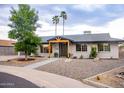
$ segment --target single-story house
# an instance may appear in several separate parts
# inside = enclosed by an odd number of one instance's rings
[[[46,56],[54,57],[54,56],[58,55],[58,57],[69,57],[70,53],[72,57],[75,57],[80,58],[80,56],[83,56],[83,58],[89,58],[90,52],[91,52],[91,48],[94,47],[97,49],[97,57],[102,58],[119,58],[119,47],[118,45],[123,42],[124,42],[124,40],[115,38],[113,38],[108,34],[110,33],[106,33],[94,34],[87,32],[89,33],[86,33],[78,35],[70,35],[54,36],[44,36],[40,37],[42,38],[42,45],[40,47],[38,51],[41,55]]]
[[[16,53],[14,49],[14,45],[15,41],[9,40],[0,40],[0,55],[15,55]]]

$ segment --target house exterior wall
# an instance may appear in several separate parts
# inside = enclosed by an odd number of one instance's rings
[[[95,46],[97,49],[99,59],[100,58],[119,58],[119,53],[118,44],[112,43],[110,45],[110,51],[99,51],[98,53],[98,48],[97,44],[92,44],[94,43],[87,44],[87,51],[76,51],[76,44],[71,43],[69,47],[69,53],[71,53],[73,57],[76,56],[77,58],[81,58],[80,57],[82,54],[83,58],[89,58],[90,53],[91,49],[91,47]],[[51,57],[54,57],[54,53],[57,52],[59,55],[59,44],[52,44],[52,48],[53,52],[51,53]],[[41,53],[42,56],[47,56],[50,54],[48,53]]]
[[[110,44],[110,51],[99,51],[99,53],[97,49],[98,55],[98,57],[101,58],[119,58],[119,53],[118,44]],[[97,44],[87,44],[87,51],[81,52],[83,51],[76,51],[76,46],[77,45],[73,44],[70,46],[70,50],[72,50],[69,52],[73,54],[73,56],[77,56],[75,57],[80,58],[81,54],[83,57],[84,58],[89,58],[90,53],[92,45],[93,46],[95,46],[98,50],[98,48]]]
[[[52,57],[54,57],[54,53],[58,53],[59,55],[59,44],[57,43],[53,44],[52,45],[52,53],[50,55]],[[42,56],[48,57],[49,56],[49,53],[40,53],[40,49],[38,49],[38,53]]]
[[[58,53],[59,55],[59,43],[54,43],[56,44],[52,44],[52,47],[53,51],[51,55],[53,58],[54,54],[54,53]]]
[[[76,44],[71,44],[70,48],[69,46],[70,50],[70,52],[74,58],[75,55],[75,57],[80,58],[81,54],[83,57],[84,58],[89,58],[90,50],[90,46],[91,45],[87,44],[87,51],[81,52],[83,51],[76,51]]]
[[[115,43],[111,44],[110,45],[110,51],[102,51],[98,53],[98,57],[101,58],[119,58],[119,51],[118,44],[113,44]]]

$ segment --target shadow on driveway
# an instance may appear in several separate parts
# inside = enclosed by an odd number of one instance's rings
[[[9,74],[1,72],[0,73],[0,88],[40,88],[31,82],[19,77]]]

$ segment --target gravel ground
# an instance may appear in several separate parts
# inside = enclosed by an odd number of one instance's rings
[[[124,72],[124,67],[120,67],[122,68],[117,68],[112,70],[108,72],[103,73],[105,74],[100,74],[99,76],[100,80],[97,80],[97,76],[92,78],[92,76],[89,80],[101,83],[108,85],[115,88],[124,88],[124,79],[116,76],[121,72]]]
[[[31,82],[19,77],[5,73],[0,72],[0,88],[38,88],[38,86],[37,86]]]
[[[84,79],[97,74],[107,71],[120,66],[124,65],[124,59],[116,60],[100,60],[97,62],[95,62],[91,59],[72,59],[72,61],[70,62],[65,62],[65,59],[61,59],[60,61],[50,63],[46,65],[42,66],[36,69],[49,72],[69,77],[75,79],[82,81],[82,79]]]

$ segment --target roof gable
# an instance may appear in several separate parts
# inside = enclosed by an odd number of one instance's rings
[[[73,42],[74,41],[70,39],[63,36],[57,36],[53,37],[47,40],[47,41],[52,40],[57,40],[55,39],[60,38],[62,40],[68,40]]]

